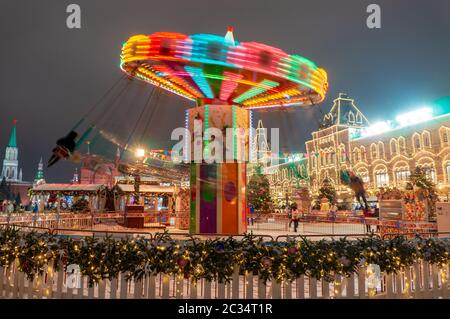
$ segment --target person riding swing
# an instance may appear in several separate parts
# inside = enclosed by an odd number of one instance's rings
[[[61,159],[66,159],[70,158],[70,157],[75,150],[76,146],[76,141],[74,140],[78,137],[78,133],[74,131],[70,131],[66,136],[57,140],[56,145],[57,145],[52,151],[52,155],[48,162],[48,166],[46,167],[50,167],[53,165]]]

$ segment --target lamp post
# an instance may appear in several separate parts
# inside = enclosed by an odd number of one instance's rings
[[[139,205],[140,201],[140,185],[141,179],[138,171],[133,175],[134,179],[134,196],[135,200],[134,202]],[[145,157],[145,151],[143,148],[140,148],[136,149],[135,155],[137,159],[138,164],[139,163],[143,161]]]

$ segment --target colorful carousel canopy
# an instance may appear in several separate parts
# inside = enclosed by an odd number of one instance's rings
[[[226,36],[207,34],[186,35],[178,33],[160,32],[149,35],[134,35],[123,45],[120,66],[123,71],[132,76],[191,100],[196,101],[198,105],[205,104],[219,104],[238,105],[245,108],[252,109],[291,106],[304,106],[318,103],[324,100],[328,85],[326,72],[311,61],[299,55],[290,55],[278,48],[255,42],[239,42],[234,40],[230,27]]]

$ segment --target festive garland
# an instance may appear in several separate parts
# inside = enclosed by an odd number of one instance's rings
[[[418,237],[411,239],[397,237],[390,240],[383,240],[376,236],[350,241],[345,239],[313,241],[305,239],[282,242],[271,241],[265,242],[259,237],[247,233],[241,241],[234,238],[200,240],[193,238],[183,241],[173,239],[166,233],[158,235],[151,240],[141,238],[129,238],[118,240],[108,237],[102,239],[89,237],[78,241],[45,233],[23,233],[11,228],[0,229],[0,267],[10,267],[18,260],[18,269],[26,274],[29,279],[33,279],[37,274],[42,274],[47,265],[52,265],[55,269],[72,264],[79,265],[82,274],[88,276],[90,286],[101,280],[115,278],[120,272],[126,273],[128,279],[140,279],[144,276],[159,273],[182,275],[194,281],[202,279],[230,282],[236,265],[240,267],[241,274],[249,273],[258,274],[263,280],[292,281],[303,275],[332,282],[338,274],[347,277],[356,272],[360,267],[378,263],[381,270],[390,273],[400,271],[421,259],[442,268],[449,263],[450,242],[436,238],[425,239]]]

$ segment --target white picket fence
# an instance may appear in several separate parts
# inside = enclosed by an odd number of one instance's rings
[[[80,288],[67,288],[67,275],[62,269],[56,272],[50,267],[41,275],[31,281],[27,280],[26,275],[17,270],[17,263],[12,267],[6,269],[0,267],[0,298],[27,299],[47,299],[56,298],[73,299],[139,299],[143,298],[154,299],[162,298],[167,299],[173,298],[186,299],[210,299],[214,298],[225,299],[282,299],[355,298],[449,298],[449,266],[440,269],[435,265],[430,265],[425,262],[418,262],[411,267],[395,275],[391,274],[382,274],[382,281],[379,287],[369,290],[366,285],[366,272],[364,268],[349,278],[339,278],[332,283],[303,276],[291,283],[287,282],[280,283],[274,282],[263,283],[257,276],[252,274],[240,275],[237,268],[234,273],[230,283],[221,283],[202,280],[194,284],[181,276],[171,276],[163,274],[146,276],[140,281],[127,281],[125,274],[121,273],[118,278],[103,281],[92,287],[88,287],[87,278],[82,278]]]

